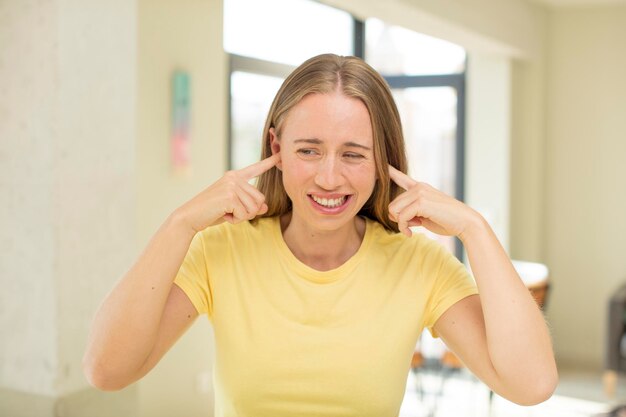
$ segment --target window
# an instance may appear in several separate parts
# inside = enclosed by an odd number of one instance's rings
[[[385,75],[423,75],[446,74],[458,74],[464,72],[465,68],[466,54],[464,48],[452,43],[416,32],[397,26],[388,25],[379,19],[371,18],[366,21],[366,58],[369,64]]]
[[[229,164],[232,169],[242,168],[258,160],[261,154],[260,143],[263,125],[273,98],[285,77],[298,65],[312,56],[329,52],[341,55],[354,55],[354,21],[351,15],[343,11],[309,0],[224,0],[224,48],[230,55],[230,123]]]
[[[273,98],[283,81],[283,78],[240,71],[236,71],[231,74],[231,135],[233,139],[231,145],[231,166],[236,169],[242,168],[258,161],[261,154],[261,135],[266,116]]]
[[[228,53],[296,66],[308,58],[322,53],[331,52],[343,55],[351,55],[353,51],[353,20],[350,14],[322,4],[308,0],[224,0],[224,48]]]

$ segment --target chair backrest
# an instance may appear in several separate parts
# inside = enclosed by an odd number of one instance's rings
[[[547,301],[547,295],[550,287],[548,278],[549,274],[548,268],[546,265],[539,263],[515,260],[511,260],[513,265],[522,280],[531,293],[540,308],[544,309]]]

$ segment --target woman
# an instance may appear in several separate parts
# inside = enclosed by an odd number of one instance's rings
[[[519,404],[534,404],[549,398],[558,380],[548,329],[541,314],[488,224],[475,210],[433,188],[408,177],[400,119],[388,87],[378,73],[358,58],[323,55],[307,60],[286,79],[272,104],[263,134],[263,160],[239,171],[232,171],[171,214],[128,273],[107,297],[95,318],[83,367],[92,384],[104,390],[120,389],[146,375],[199,314],[207,314],[215,330],[216,416],[289,416],[397,416],[401,404],[413,348],[424,326],[443,339],[474,373],[499,394]],[[438,234],[460,237],[467,251],[476,283],[456,259],[429,238],[412,234],[409,227],[421,225]],[[248,182],[258,176],[258,188]]]

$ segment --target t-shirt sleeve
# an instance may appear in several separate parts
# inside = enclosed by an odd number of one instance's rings
[[[427,255],[430,259],[425,264],[429,266],[430,271],[423,271],[427,274],[431,274],[433,281],[425,315],[424,325],[430,332],[433,337],[440,337],[433,327],[439,318],[446,310],[457,302],[471,295],[478,294],[477,288],[473,278],[465,266],[452,254],[437,242],[433,241],[427,244]]]
[[[202,231],[195,235],[191,242],[190,247],[176,276],[174,283],[184,291],[200,315],[205,314],[209,314],[211,310],[211,291],[205,250]]]

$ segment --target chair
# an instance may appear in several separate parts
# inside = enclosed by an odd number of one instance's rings
[[[609,398],[614,395],[618,377],[618,372],[626,370],[626,283],[616,290],[609,300],[606,337],[605,358],[605,371],[603,377],[603,382],[605,393]]]

